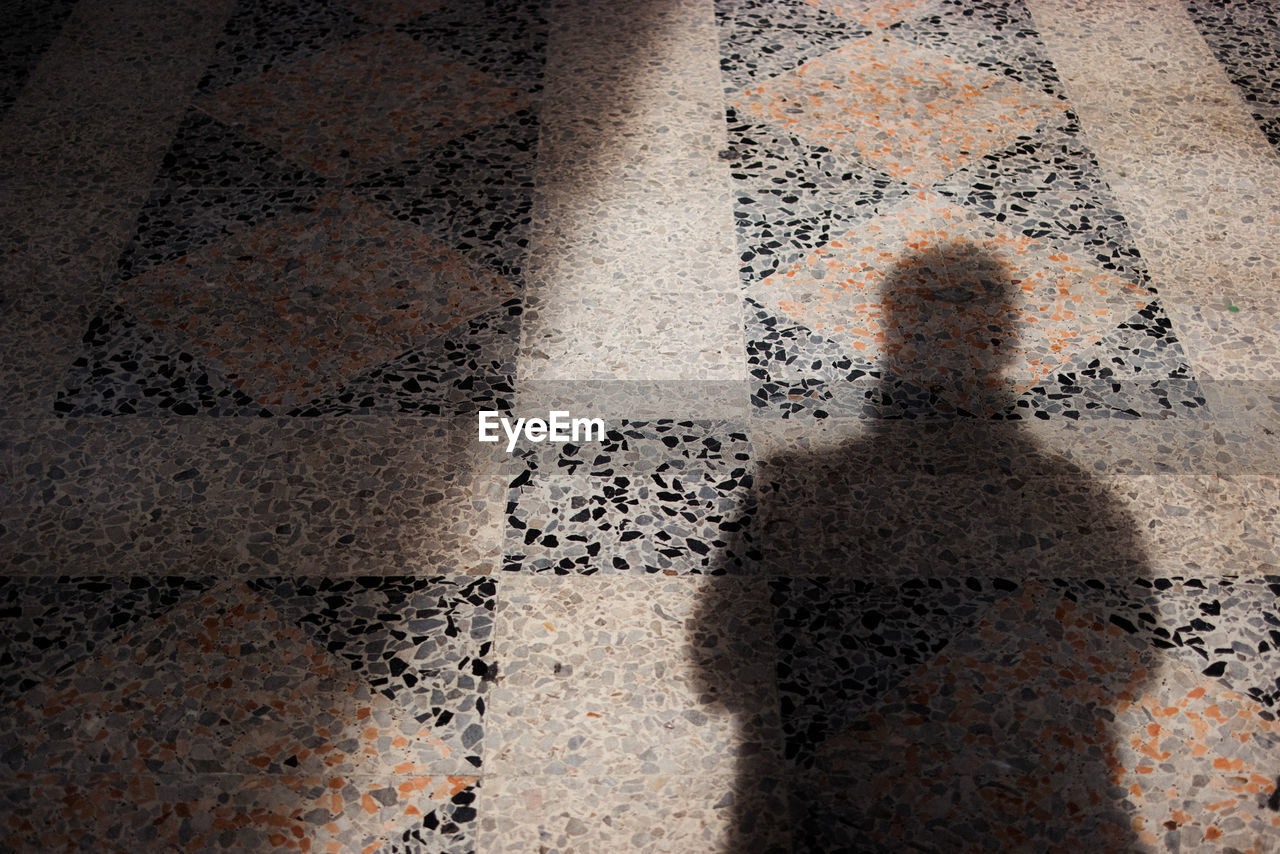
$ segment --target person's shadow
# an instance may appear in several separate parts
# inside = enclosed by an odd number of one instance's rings
[[[740,520],[747,541],[734,546],[761,559],[761,577],[722,575],[709,582],[690,638],[705,700],[734,714],[741,736],[730,851],[864,852],[1130,851],[1138,840],[1124,802],[1111,708],[1141,694],[1153,655],[1088,607],[1103,578],[1132,582],[1148,574],[1133,520],[1102,483],[1038,447],[1019,420],[1007,418],[1017,388],[1005,373],[1029,359],[1017,349],[1019,291],[996,256],[965,243],[923,251],[896,266],[884,283],[880,376],[866,394],[866,418],[815,422],[800,431],[755,431],[759,505]],[[728,624],[747,596],[770,597],[753,625]]]

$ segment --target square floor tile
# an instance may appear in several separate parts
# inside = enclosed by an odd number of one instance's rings
[[[3,734],[6,756],[20,749],[23,773],[87,773],[98,768],[104,754],[122,766],[162,774],[326,774],[347,775],[473,773],[481,764],[494,589],[490,579],[402,578],[347,579],[261,579],[246,585],[226,585],[185,601],[29,688],[15,704],[13,721]],[[129,671],[129,679],[107,676]]]
[[[762,581],[743,579],[685,579],[639,578],[608,581],[590,578],[504,577],[495,633],[499,677],[486,720],[486,773],[509,777],[549,774],[578,777],[653,775],[723,777],[740,770],[743,760],[775,755],[777,731],[771,656],[752,643],[756,625],[767,625],[767,594]]]

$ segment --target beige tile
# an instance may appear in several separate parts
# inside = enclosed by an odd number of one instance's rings
[[[491,854],[545,850],[573,854],[614,850],[677,854],[688,852],[779,850],[773,846],[787,846],[783,803],[784,793],[765,794],[738,777],[631,776],[612,775],[591,777],[526,777],[486,776],[480,795],[480,852]]]
[[[486,771],[499,776],[549,774],[577,777],[610,776],[732,776],[745,756],[767,752],[778,723],[771,656],[750,645],[759,625],[770,620],[764,582],[745,579],[692,579],[504,576],[494,637],[500,679],[489,701]]]

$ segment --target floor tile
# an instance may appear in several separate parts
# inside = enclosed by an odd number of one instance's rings
[[[869,32],[864,22],[847,20],[845,15],[821,7],[819,3],[789,2],[775,7],[770,4],[751,2],[720,2],[716,4],[717,20],[721,34],[721,71],[729,94],[740,91],[802,65],[808,60],[828,53]]]
[[[1122,702],[1113,698],[1144,683],[1154,657],[1126,643],[1119,629],[1110,629],[1042,588],[1031,586],[1009,596],[896,687],[851,727],[822,741],[816,763],[828,772],[803,782],[812,844],[831,846],[866,839],[878,847],[941,843],[958,850],[1000,849],[1030,845],[1052,849],[1068,836],[1101,847],[1135,844],[1124,809],[1112,804],[1110,718],[1098,708]]]
[[[1280,58],[1275,49],[1280,26],[1274,11],[1265,7],[1236,2],[1226,3],[1188,2],[1186,6],[1196,26],[1231,80],[1240,90],[1253,117],[1273,147],[1280,144],[1280,100],[1267,82],[1276,79],[1276,69]]]
[[[6,11],[4,31],[8,34],[0,51],[4,58],[3,74],[0,78],[0,116],[14,102],[44,52],[62,28],[74,5],[70,0],[56,3],[27,3],[15,4]]]
[[[510,469],[518,472],[511,480],[506,513],[503,570],[564,575],[660,574],[664,575],[750,573],[758,557],[751,534],[754,500],[750,446],[744,433],[728,432],[716,422],[637,422],[606,429],[604,442],[562,445],[563,450],[553,455],[551,446],[523,451]]]
[[[333,846],[353,834],[404,833],[402,842],[425,842],[442,833],[450,846],[466,842],[461,825],[474,818],[475,771],[481,764],[485,688],[489,685],[495,587],[490,579],[404,578],[260,578],[246,585],[192,577],[151,584],[145,579],[32,579],[10,586],[5,619],[42,654],[33,663],[7,661],[6,684],[23,689],[3,738],[5,760],[22,788],[6,786],[11,831],[51,833],[46,842],[57,845],[90,833],[119,839],[102,824],[113,813],[162,814],[147,834],[213,834],[203,845],[228,849],[274,832]],[[68,634],[66,604],[109,593],[113,612]],[[88,780],[104,795],[69,811]],[[119,668],[129,679],[102,679]],[[214,823],[195,817],[213,811]]]
[[[769,660],[747,642],[751,625],[764,617],[766,595],[762,582],[738,579],[703,583],[685,579],[641,578],[605,585],[599,579],[503,578],[495,641],[501,659],[499,683],[490,701],[487,772],[500,776],[520,775],[724,778],[744,763],[762,762],[770,755],[776,726]]]

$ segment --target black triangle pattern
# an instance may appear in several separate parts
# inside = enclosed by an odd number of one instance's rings
[[[113,650],[116,641],[135,628],[162,615],[182,601],[211,588],[217,579],[169,576],[147,577],[0,576],[0,632],[5,640],[0,655],[0,695],[10,704],[36,683],[52,677],[99,651]]]
[[[231,377],[224,376],[201,362],[196,356],[141,323],[122,306],[112,305],[103,309],[90,323],[83,339],[85,350],[72,364],[54,403],[54,412],[61,416],[126,415],[271,415],[270,411],[236,388]]]
[[[474,317],[432,340],[350,380],[334,392],[289,411],[289,416],[329,416],[380,412],[438,416],[465,413],[486,409],[510,411],[514,400],[515,360],[519,336],[520,299],[514,298],[496,310]]]
[[[715,11],[720,37],[722,79],[728,92],[740,91],[797,67],[809,60],[830,52],[853,40],[868,35],[871,30],[799,0],[718,0]]]
[[[1022,394],[1006,414],[1045,419],[1056,416],[1077,420],[1090,417],[1113,418],[1148,418],[1193,417],[1205,414],[1206,401],[1168,319],[1158,300],[1154,301],[1092,346],[1077,354],[1042,383]]]

